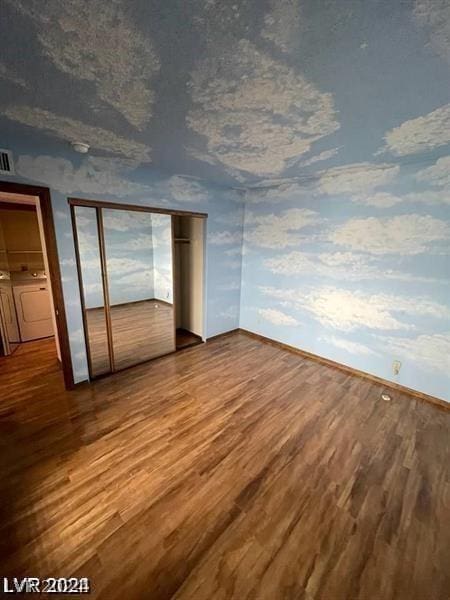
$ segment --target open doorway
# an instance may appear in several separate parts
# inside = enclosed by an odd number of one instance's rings
[[[31,353],[38,358],[40,352],[45,353],[46,357],[54,357],[55,365],[59,364],[62,369],[66,388],[73,387],[73,380],[58,261],[49,194],[44,188],[0,182],[0,365],[10,368],[10,362],[14,362],[14,370],[20,371],[21,357]]]
[[[51,282],[48,275],[49,269],[39,201],[39,197],[0,192],[0,356],[10,356],[28,342],[42,340],[48,342],[53,339],[56,357],[61,360],[56,323]]]

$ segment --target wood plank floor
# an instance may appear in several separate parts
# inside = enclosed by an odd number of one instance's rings
[[[166,354],[175,350],[175,336],[173,307],[153,299],[121,305],[111,306],[111,323],[114,351],[115,370],[123,369],[135,364]],[[86,311],[93,374],[98,375],[110,372],[105,316],[103,308],[94,308]]]
[[[207,600],[225,599],[390,600],[448,600],[450,587],[450,413],[392,390],[392,402],[380,400],[380,386],[236,333],[128,370],[70,392],[64,391],[52,344],[46,341],[29,344],[11,357],[0,359],[1,385],[0,413],[1,575],[90,576],[93,598]]]
[[[176,348],[181,349],[185,348],[202,343],[201,337],[185,329],[181,328],[176,328]]]

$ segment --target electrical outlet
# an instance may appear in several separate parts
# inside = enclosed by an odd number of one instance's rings
[[[401,367],[401,362],[398,360],[394,360],[392,364],[392,371],[394,376],[398,375],[400,371]]]

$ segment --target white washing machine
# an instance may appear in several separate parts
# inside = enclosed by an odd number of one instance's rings
[[[18,285],[14,285],[13,290],[17,316],[21,339],[23,342],[51,336],[54,335],[49,294],[48,290],[47,281]]]

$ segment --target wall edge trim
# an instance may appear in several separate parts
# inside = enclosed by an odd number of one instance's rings
[[[246,329],[241,328],[219,335],[227,335],[233,333],[238,332],[263,342],[315,361],[330,367],[335,368],[361,378],[367,379],[373,382],[378,383],[386,387],[417,398],[443,410],[450,412],[450,403],[444,400],[387,380],[382,378],[332,360],[284,343],[261,335]]]
[[[245,331],[238,328],[236,328],[231,330],[227,331],[211,336],[206,339],[206,342],[210,342],[216,340],[220,338],[229,336],[240,332],[244,332]]]

